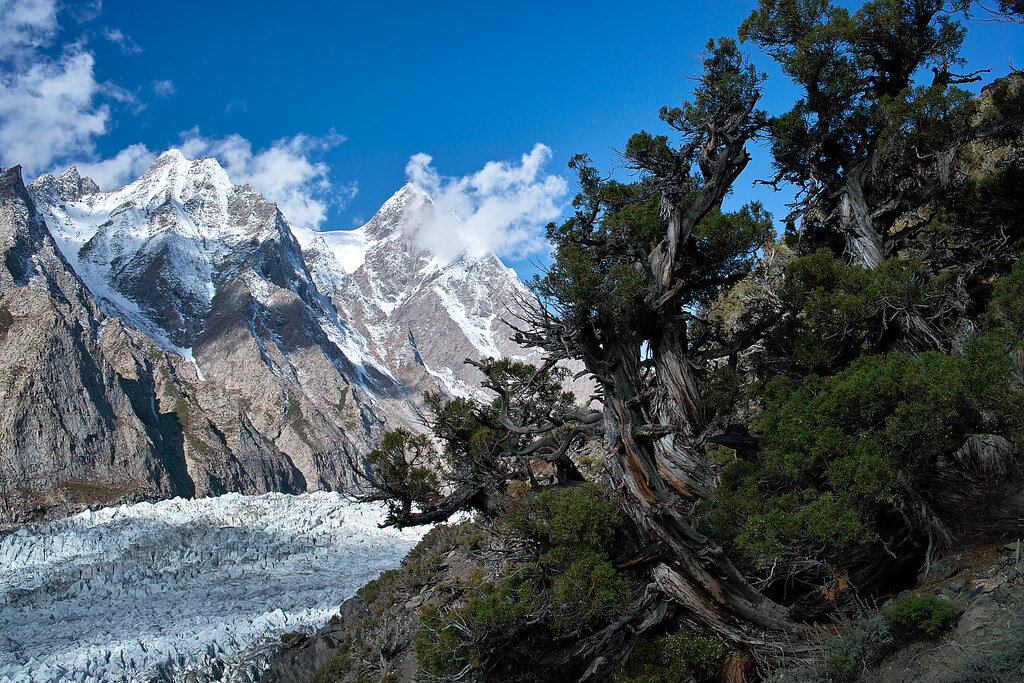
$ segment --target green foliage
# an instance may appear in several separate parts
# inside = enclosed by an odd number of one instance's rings
[[[888,617],[892,624],[907,633],[920,635],[933,636],[949,626],[955,614],[954,608],[950,602],[932,594],[917,594],[909,592],[899,595],[893,602],[888,613]]]
[[[301,632],[288,632],[281,635],[280,640],[284,646],[291,646],[296,644],[304,638],[305,634]]]
[[[366,456],[373,472],[375,486],[393,497],[388,501],[393,510],[407,513],[412,504],[429,502],[438,496],[439,479],[430,465],[434,461],[435,454],[433,446],[425,435],[413,435],[403,428],[386,433],[378,446]]]
[[[426,607],[421,615],[421,628],[414,641],[414,647],[421,670],[429,675],[441,677],[452,676],[464,671],[479,670],[484,667],[488,650],[498,642],[514,642],[516,637],[523,629],[523,621],[539,607],[527,583],[509,580],[498,583],[485,583],[463,606],[444,612],[432,606]]]
[[[902,211],[918,207],[935,194],[945,176],[939,165],[921,159],[939,159],[941,153],[958,145],[970,135],[975,104],[967,93],[950,86],[950,69],[961,62],[959,55],[965,32],[937,0],[909,4],[900,0],[867,0],[855,13],[829,0],[761,0],[756,8],[738,30],[742,40],[751,40],[767,51],[804,93],[791,110],[771,121],[770,128],[776,179],[798,186],[803,203],[792,218],[803,218],[804,246],[820,243],[822,235],[841,238],[848,227],[843,202],[853,199],[893,221]],[[935,74],[930,86],[914,87],[915,81],[930,66]],[[853,178],[860,189],[850,191]]]
[[[564,545],[583,545],[597,547],[607,544],[613,536],[619,523],[618,510],[613,502],[605,498],[600,487],[592,482],[564,489],[546,489],[534,501],[524,496],[513,501],[499,522],[507,532],[526,538],[536,539],[548,547]]]
[[[343,413],[348,395],[349,389],[350,387],[346,386],[341,389],[339,401],[334,405],[335,408],[338,413]]]
[[[422,626],[415,643],[417,658],[422,670],[432,676],[454,676],[466,671],[482,671],[500,661],[513,668],[527,670],[545,648],[557,648],[559,640],[591,632],[632,594],[629,579],[614,569],[610,557],[620,522],[616,507],[594,483],[563,489],[549,489],[536,496],[526,493],[513,497],[495,523],[501,534],[531,550],[511,564],[497,581],[482,583],[462,604],[442,610],[433,606],[421,615]],[[513,653],[532,649],[532,656],[518,662]],[[465,535],[460,543],[472,542]]]
[[[108,503],[124,498],[137,490],[137,486],[133,486],[125,484],[108,484],[78,479],[74,479],[56,483],[55,487],[65,499],[71,502]]]
[[[556,246],[555,260],[545,276],[535,280],[535,290],[553,300],[569,319],[576,321],[592,320],[607,327],[638,326],[645,330],[655,322],[645,317],[657,295],[656,281],[647,268],[645,254],[665,232],[666,224],[661,217],[660,198],[649,182],[634,183],[626,193],[622,185],[610,181],[607,187],[593,188],[594,196],[577,198],[601,206],[601,218],[593,223],[588,216],[572,218],[560,227],[550,226],[547,234]],[[749,273],[758,252],[774,235],[770,216],[759,203],[751,203],[736,211],[726,213],[715,207],[694,227],[679,269],[687,275],[679,295],[679,305],[686,307],[709,303]],[[617,204],[628,199],[638,203]]]
[[[772,375],[778,372],[800,375],[812,373],[827,374],[837,371],[862,354],[885,350],[904,333],[897,323],[910,312],[930,313],[929,307],[938,299],[935,287],[919,262],[914,260],[888,259],[875,269],[849,264],[823,248],[787,264],[784,282],[779,295],[790,314],[769,331],[765,351],[758,359],[762,374]]]
[[[495,428],[490,420],[485,423],[480,414],[488,412],[486,408],[466,398],[447,399],[441,395],[428,393],[424,398],[433,415],[431,426],[433,433],[443,443],[442,458],[436,462],[443,462],[447,470],[463,474],[478,471],[502,471],[502,459],[506,454],[504,431]],[[524,364],[517,364],[513,367],[510,361],[498,361],[507,374],[527,374],[534,368]],[[539,402],[543,400],[540,396],[531,396]]]
[[[300,403],[294,396],[288,396],[288,404],[286,409],[285,420],[287,422],[293,422],[302,418],[303,416]]]
[[[766,555],[785,554],[788,547],[819,548],[828,558],[871,539],[876,516],[905,493],[900,482],[913,486],[941,454],[949,454],[962,445],[969,435],[979,433],[1001,434],[1019,440],[1024,424],[1021,395],[1012,385],[1011,361],[1004,336],[992,334],[971,340],[960,355],[927,353],[917,357],[896,353],[861,357],[833,377],[811,376],[799,383],[780,375],[765,385],[763,416],[751,426],[762,446],[760,466],[740,461],[724,467],[719,504],[711,522],[715,533],[749,552]]]
[[[599,356],[598,340],[655,339],[667,324],[687,325],[683,311],[705,306],[748,274],[759,252],[773,235],[771,219],[760,204],[751,203],[736,211],[722,211],[721,201],[728,192],[728,178],[747,163],[743,145],[763,124],[763,115],[755,110],[762,76],[750,65],[733,39],[709,42],[701,75],[692,99],[678,107],[663,107],[659,116],[663,122],[683,136],[678,146],[669,143],[669,136],[640,131],[628,139],[623,155],[628,166],[639,173],[639,179],[631,184],[602,178],[586,155],[575,156],[569,166],[578,173],[580,193],[572,200],[576,213],[561,225],[551,224],[546,232],[554,247],[554,260],[547,274],[534,280],[534,290],[546,301],[570,337],[588,347],[579,353]],[[686,214],[687,225],[670,228],[669,216]],[[655,265],[666,257],[671,259],[670,273]]]
[[[607,554],[593,548],[572,549],[568,546],[559,546],[545,553],[541,559],[541,565],[552,572],[549,589],[546,596],[551,608],[549,623],[553,631],[560,635],[569,635],[581,631],[581,625],[592,623],[595,619],[610,615],[611,609],[629,599],[631,586],[627,578],[616,571],[609,560]]]
[[[177,398],[173,411],[181,429],[185,431],[188,427],[189,421],[189,406],[187,401],[183,398]]]
[[[1019,337],[1024,337],[1024,259],[1019,259],[1014,264],[1010,273],[997,281],[994,286],[985,321],[988,327],[995,329],[1003,329]]]
[[[724,414],[733,410],[739,403],[745,389],[742,376],[736,368],[728,365],[722,365],[712,370],[703,387],[703,397],[705,408],[716,414]]]
[[[381,597],[388,597],[392,591],[393,588],[406,579],[406,574],[398,569],[384,571],[377,579],[371,581],[362,587],[357,592],[357,596],[363,600],[368,606],[374,606]]]
[[[682,629],[672,634],[639,641],[634,647],[632,655],[625,665],[619,667],[614,679],[616,683],[658,683],[683,680],[688,674],[696,674],[704,678],[710,678],[719,667],[725,655],[725,649],[721,641],[716,638],[687,629]]]

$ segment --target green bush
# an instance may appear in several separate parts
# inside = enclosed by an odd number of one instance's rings
[[[746,551],[769,556],[784,554],[791,548],[818,548],[829,559],[870,540],[881,511],[888,509],[926,474],[940,456],[952,453],[975,433],[1001,434],[1019,441],[1024,425],[1024,400],[1012,384],[1011,339],[1002,333],[989,333],[971,340],[961,354],[924,353],[918,357],[897,353],[861,357],[832,377],[811,376],[799,382],[780,375],[765,385],[762,416],[751,427],[761,444],[760,463],[738,461],[725,465],[718,504],[710,523],[712,533]]]
[[[421,626],[414,640],[414,649],[421,671],[429,675],[442,678],[482,669],[490,649],[505,641],[515,642],[527,616],[537,609],[536,597],[526,582],[506,580],[499,583],[485,583],[464,605],[443,611],[435,606],[427,606],[421,614]]]
[[[985,322],[990,328],[997,329],[1002,328],[1018,336],[1024,336],[1024,259],[1020,259],[1014,263],[1011,273],[1001,278],[995,283],[987,311]]]
[[[889,620],[906,633],[931,636],[935,635],[950,625],[954,615],[954,608],[950,602],[931,594],[903,593],[894,600],[888,613]]]
[[[288,646],[292,646],[296,644],[303,638],[305,634],[301,632],[288,632],[281,635],[280,639],[283,645]]]
[[[589,548],[574,552],[566,546],[561,546],[542,556],[541,563],[556,569],[547,596],[553,610],[548,620],[552,628],[558,635],[569,635],[595,619],[609,614],[613,608],[628,599],[630,595],[630,584],[627,578],[616,571],[605,553]]]
[[[432,677],[456,676],[467,671],[482,671],[499,659],[514,669],[530,670],[545,647],[555,650],[565,646],[559,640],[595,630],[622,603],[631,597],[631,585],[628,578],[613,568],[611,558],[620,519],[615,505],[598,485],[590,483],[576,487],[549,489],[536,496],[523,490],[507,498],[504,511],[496,521],[496,528],[513,546],[525,549],[509,562],[497,581],[483,583],[467,597],[464,603],[443,609],[430,605],[421,615],[421,628],[415,640],[415,650],[421,670]],[[479,543],[477,536],[460,529],[459,544]]]
[[[875,269],[848,264],[829,250],[822,248],[787,264],[784,281],[779,296],[792,315],[785,316],[768,332],[764,352],[760,354],[761,374],[768,377],[780,371],[791,375],[828,374],[840,370],[861,355],[886,350],[890,341],[902,333],[892,320],[908,311],[916,311],[926,316],[938,297],[933,283],[920,262],[896,258],[888,259]]]

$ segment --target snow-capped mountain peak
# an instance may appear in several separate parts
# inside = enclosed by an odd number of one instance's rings
[[[233,186],[226,172],[214,158],[190,160],[174,148],[160,156],[138,180],[105,193],[73,167],[56,179],[45,174],[29,186],[59,247],[108,314],[124,318],[173,352],[189,349],[201,330],[217,289],[250,268],[265,266],[268,281],[275,272],[279,286],[288,286],[288,279],[313,289],[296,244],[283,217],[272,204],[248,187]],[[270,264],[265,257],[267,244],[277,244],[278,263]]]
[[[304,259],[319,290],[330,296],[335,308],[367,341],[371,353],[406,385],[415,387],[417,393],[436,387],[455,395],[484,397],[477,371],[462,362],[467,358],[510,356],[534,360],[534,354],[511,342],[513,331],[506,322],[518,309],[520,297],[530,296],[512,269],[507,268],[491,251],[475,255],[463,249],[447,260],[421,245],[417,234],[430,220],[434,205],[425,191],[409,183],[389,198],[369,222],[354,231],[317,232],[292,228],[303,248]]]
[[[47,500],[59,500],[62,481],[112,482],[137,496],[208,495],[226,491],[311,490],[343,486],[352,479],[350,464],[370,449],[387,427],[415,428],[424,390],[484,398],[477,371],[462,361],[500,355],[535,361],[537,355],[513,343],[507,323],[528,291],[494,254],[465,252],[442,260],[415,239],[435,208],[426,193],[410,184],[394,194],[365,226],[356,230],[320,233],[291,227],[276,206],[247,186],[235,186],[215,159],[191,160],[171,149],[130,185],[104,192],[73,167],[57,177],[44,174],[26,189],[16,168],[6,172],[8,202],[0,202],[0,223],[17,229],[15,241],[0,241],[0,260],[18,267],[1,270],[0,305],[19,312],[33,296],[39,324],[15,326],[0,342],[0,353],[21,353],[53,376],[58,393],[39,398],[44,389],[25,377],[0,385],[0,398],[12,405],[35,406],[37,417],[3,424],[14,436],[0,452],[0,494],[3,481],[31,481],[30,489]],[[25,284],[29,254],[50,254],[31,271],[47,275]],[[20,512],[0,497],[0,518]],[[49,340],[46,354],[33,356],[39,338]],[[53,327],[54,316],[68,324]]]
[[[431,200],[427,193],[412,183],[407,183],[387,200],[369,222],[364,226],[370,239],[383,239],[398,234],[412,235],[432,208]]]

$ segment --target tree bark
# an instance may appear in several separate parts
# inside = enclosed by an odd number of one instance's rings
[[[609,452],[609,476],[614,489],[623,493],[625,510],[637,526],[664,548],[663,559],[654,564],[651,574],[659,589],[685,609],[684,619],[721,637],[729,646],[746,651],[763,661],[805,656],[814,649],[799,641],[800,625],[791,620],[785,608],[765,598],[748,583],[720,548],[694,528],[691,516],[699,502],[713,498],[717,477],[701,450],[693,445],[698,439],[685,434],[700,431],[703,417],[697,386],[687,363],[679,337],[663,336],[653,350],[657,381],[663,395],[649,403],[637,399],[645,387],[640,374],[639,345],[632,339],[633,348],[624,349],[620,343],[607,351],[627,361],[616,364],[605,387],[604,413],[606,446]],[[679,432],[655,438],[637,438],[636,428],[654,418],[679,426]]]
[[[848,249],[853,262],[870,269],[876,269],[885,260],[885,250],[883,237],[876,227],[872,218],[859,173],[853,172],[847,179],[841,200],[840,211],[847,239]]]

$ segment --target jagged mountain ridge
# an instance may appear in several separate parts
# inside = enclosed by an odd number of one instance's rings
[[[175,150],[165,153],[135,182],[105,193],[73,167],[58,177],[45,174],[25,188],[18,168],[6,172],[0,206],[5,267],[0,285],[0,357],[25,371],[0,385],[4,423],[0,446],[0,522],[24,520],[70,504],[240,492],[291,491],[343,488],[354,483],[351,468],[389,426],[419,427],[417,412],[424,389],[453,394],[479,393],[478,380],[462,359],[487,355],[528,355],[509,341],[502,314],[525,289],[512,272],[490,253],[445,264],[416,246],[415,233],[431,208],[428,198],[410,185],[397,192],[367,225],[357,231],[321,233],[292,228],[274,205],[247,186],[234,186],[214,159],[189,160]],[[59,385],[65,397],[87,397],[78,402],[50,394]],[[53,333],[53,319],[74,319]],[[97,414],[92,423],[77,418]],[[39,346],[41,330],[50,336]]]

